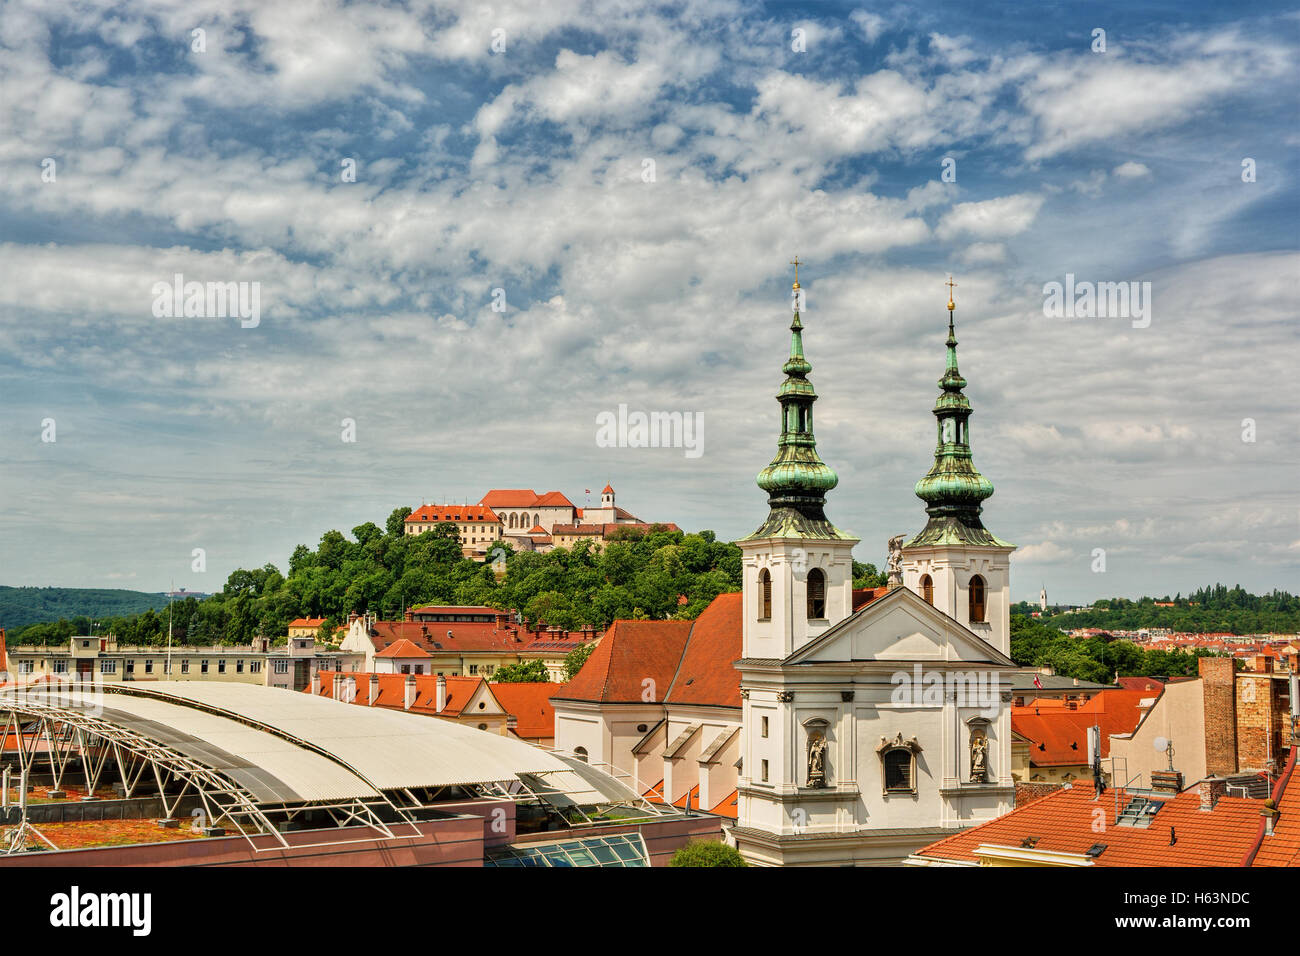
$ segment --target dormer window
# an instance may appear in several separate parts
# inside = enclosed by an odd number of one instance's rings
[[[807,581],[807,615],[809,620],[819,620],[825,618],[825,574],[820,568],[814,568],[809,571]]]

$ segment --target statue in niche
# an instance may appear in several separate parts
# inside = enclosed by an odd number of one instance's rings
[[[826,787],[825,770],[825,763],[827,744],[824,733],[815,733],[809,736],[808,757],[808,773],[806,786],[810,788],[822,788]]]
[[[987,782],[987,760],[988,744],[987,737],[982,734],[975,734],[971,736],[970,747],[970,777],[972,782]]]

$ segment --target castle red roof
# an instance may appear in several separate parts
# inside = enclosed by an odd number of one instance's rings
[[[480,504],[474,505],[424,505],[414,511],[405,519],[405,523],[478,522],[485,523],[500,523],[500,519],[491,508]]]
[[[325,623],[326,618],[298,618],[288,623],[289,628],[301,627],[317,628]]]
[[[601,492],[602,495],[607,494],[613,494],[614,490],[611,485],[607,483],[604,487]]]

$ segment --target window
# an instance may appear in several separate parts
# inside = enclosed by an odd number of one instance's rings
[[[912,768],[913,756],[911,752],[905,749],[900,748],[888,751],[884,756],[885,790],[891,792],[914,792],[914,787],[912,781]]]
[[[144,662],[145,666],[144,669],[146,674],[153,674],[153,667],[154,663],[152,659],[148,659]]]
[[[969,619],[971,623],[981,623],[986,621],[986,596],[985,581],[980,575],[974,575],[969,582]]]
[[[221,658],[218,662],[218,673],[223,675],[226,671],[226,660]]]
[[[932,605],[934,604],[934,594],[933,581],[931,576],[927,574],[922,576],[919,583],[921,595],[926,602]]]
[[[187,659],[183,659],[181,662],[181,674],[188,674],[190,670],[190,661]]]
[[[259,661],[249,661],[249,673],[260,673],[262,668],[262,663]]]
[[[469,667],[469,675],[478,675],[478,664],[470,664]]]
[[[410,665],[402,664],[400,672],[403,674],[410,674]]]
[[[100,670],[102,674],[115,673],[116,667],[116,662],[106,660],[100,662]]]
[[[89,648],[90,646],[90,641],[86,640],[82,640],[82,647],[85,648]]]
[[[772,595],[771,574],[766,568],[760,571],[759,580],[760,599],[759,620],[769,620],[771,616]]]
[[[201,662],[201,674],[207,674],[209,670],[209,661],[204,658]]]
[[[287,674],[289,670],[289,662],[286,660],[277,660],[273,662],[274,664],[274,673],[279,674]]]
[[[766,758],[761,761],[761,782],[768,782],[769,778],[769,762]]]
[[[825,574],[820,568],[814,568],[809,571],[807,581],[807,617],[811,620],[825,618]]]
[[[134,666],[135,664],[134,660],[125,660],[125,673],[130,674],[134,674]]]
[[[56,660],[52,662],[53,673],[59,674],[66,673],[68,668],[68,662],[65,660]]]
[[[244,672],[244,662],[242,659],[236,661],[236,673],[241,674]]]
[[[768,723],[769,719],[766,715],[761,718],[761,737],[766,738],[768,737]]]
[[[584,762],[588,762],[588,752],[586,748],[580,746],[575,748],[574,752],[577,757]]]
[[[33,662],[29,660],[18,662],[18,674],[31,674],[33,671]]]

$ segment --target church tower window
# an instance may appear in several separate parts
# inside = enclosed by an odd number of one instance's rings
[[[919,583],[921,595],[925,601],[933,606],[934,602],[934,590],[932,577],[928,574],[922,576]]]
[[[884,757],[885,789],[891,792],[914,792],[912,781],[912,753],[905,749],[895,749],[887,752]]]
[[[760,620],[770,620],[771,616],[772,596],[772,584],[770,572],[764,568],[760,573],[759,578],[760,601],[759,616]]]
[[[986,588],[984,579],[980,575],[976,575],[971,578],[969,585],[969,620],[973,623],[983,623],[986,619]]]
[[[817,567],[809,571],[807,581],[807,615],[810,620],[819,620],[825,618],[825,593],[826,589],[824,572]]]

